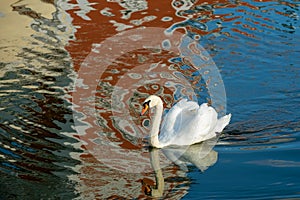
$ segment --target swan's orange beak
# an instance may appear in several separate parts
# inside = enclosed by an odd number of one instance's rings
[[[140,114],[142,116],[143,115],[148,111],[149,107],[147,104],[144,104],[144,106]]]

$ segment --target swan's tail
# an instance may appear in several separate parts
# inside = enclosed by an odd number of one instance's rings
[[[219,119],[218,118],[217,124],[215,128],[215,132],[217,133],[221,133],[225,127],[229,124],[231,118],[231,114],[227,114],[229,115],[224,116]]]

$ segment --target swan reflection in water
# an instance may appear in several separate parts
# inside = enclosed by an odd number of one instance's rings
[[[200,143],[189,146],[170,146],[162,149],[152,148],[149,149],[150,153],[150,160],[155,176],[155,186],[150,186],[143,182],[142,183],[145,189],[144,190],[145,194],[154,197],[162,197],[164,192],[164,179],[162,170],[160,166],[159,152],[162,151],[163,154],[170,160],[181,168],[181,170],[188,171],[188,167],[187,166],[191,164],[195,166],[202,172],[211,166],[215,164],[217,160],[218,153],[212,149],[216,144],[218,140],[218,136],[207,140]]]

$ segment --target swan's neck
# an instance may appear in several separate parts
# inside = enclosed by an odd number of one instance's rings
[[[152,122],[152,126],[150,134],[150,142],[153,147],[155,147],[160,148],[160,144],[158,138],[159,131],[160,127],[161,120],[162,118],[163,108],[163,104],[160,100],[159,103],[155,106],[155,110]]]

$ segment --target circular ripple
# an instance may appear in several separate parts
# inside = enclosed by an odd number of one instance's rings
[[[226,112],[226,98],[224,86],[219,72],[212,59],[199,42],[179,32],[166,33],[164,28],[140,28],[123,32],[107,39],[93,49],[82,64],[75,85],[76,90],[73,94],[74,114],[76,129],[85,145],[86,149],[100,161],[115,169],[132,173],[140,173],[152,169],[149,160],[149,154],[145,149],[141,151],[144,144],[144,139],[149,133],[149,120],[139,116],[142,101],[149,95],[154,94],[161,96],[167,109],[183,97],[202,103],[207,100],[213,105],[221,116]],[[162,168],[170,163],[165,157]],[[176,154],[179,158],[182,154]]]

